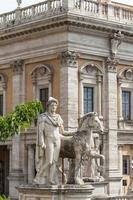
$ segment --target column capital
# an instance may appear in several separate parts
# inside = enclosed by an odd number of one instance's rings
[[[107,69],[108,72],[112,72],[116,73],[117,69],[117,65],[119,64],[119,59],[114,58],[112,57],[109,57],[106,59]]]
[[[11,66],[13,70],[14,75],[18,75],[22,74],[23,70],[23,67],[24,61],[20,59],[16,60],[11,63]]]
[[[99,83],[103,82],[102,81],[103,76],[100,74],[98,74],[97,77],[97,82]]]
[[[77,59],[79,56],[79,54],[77,52],[73,51],[65,50],[67,51],[63,51],[60,55],[61,56],[59,56],[61,60],[61,64],[67,67],[69,66],[70,67],[77,67],[78,62]]]

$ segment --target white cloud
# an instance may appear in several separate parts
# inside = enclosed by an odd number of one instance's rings
[[[13,10],[17,8],[17,0],[0,0],[1,1],[0,8],[0,13],[8,12]],[[43,1],[45,0],[22,0],[22,5],[23,7],[33,4],[38,3]],[[127,4],[133,5],[133,0],[113,0],[111,1],[121,2]]]

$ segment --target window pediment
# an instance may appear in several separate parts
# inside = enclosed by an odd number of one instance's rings
[[[31,74],[32,79],[33,83],[36,83],[38,80],[45,79],[51,80],[52,74],[52,66],[48,64],[42,64],[37,66],[33,69],[33,70]]]
[[[133,69],[132,69],[128,67],[128,68],[123,69],[118,75],[118,78],[130,81],[133,81]]]
[[[96,76],[101,75],[102,77],[103,73],[103,69],[98,65],[93,63],[85,63],[87,64],[83,65],[79,71],[81,77],[84,78],[89,76],[93,78],[96,78]]]

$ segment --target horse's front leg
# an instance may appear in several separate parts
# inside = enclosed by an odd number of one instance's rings
[[[76,184],[80,185],[84,184],[84,183],[80,176],[80,171],[82,160],[81,152],[79,148],[79,151],[77,148],[75,151],[76,158],[75,159],[75,178],[74,176],[75,182]]]
[[[103,161],[104,163],[105,157],[104,155],[100,154],[96,151],[92,151],[94,150],[90,151],[90,156],[93,158],[98,158],[96,159],[101,158],[102,159],[102,163]]]

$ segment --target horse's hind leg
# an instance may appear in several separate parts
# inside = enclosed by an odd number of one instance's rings
[[[80,171],[82,159],[80,152],[74,152],[76,153],[75,164],[75,183],[79,185],[85,184],[84,183],[80,176]]]
[[[75,182],[74,178],[75,176],[75,159],[69,159],[69,170],[68,179],[67,183],[70,184],[74,184]]]

